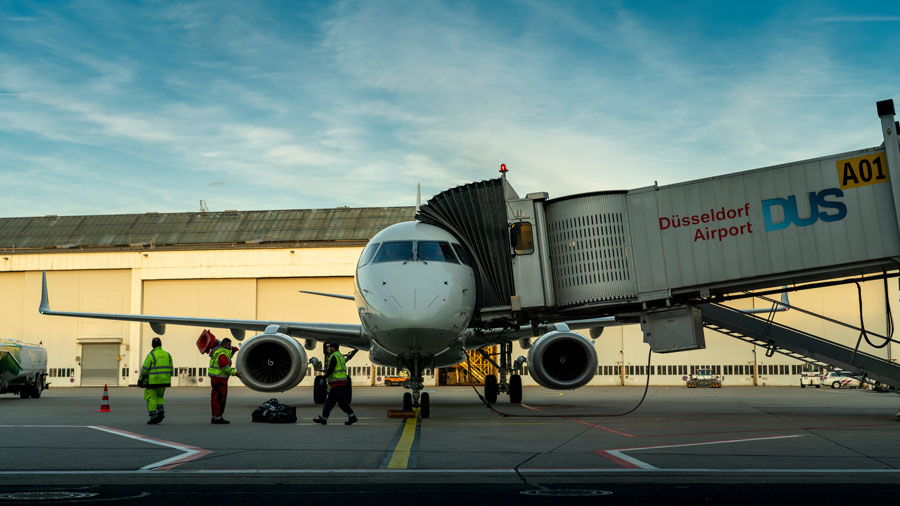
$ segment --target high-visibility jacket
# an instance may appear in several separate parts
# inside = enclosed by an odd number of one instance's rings
[[[328,356],[329,366],[332,359],[335,359],[335,365],[332,371],[326,378],[327,383],[329,387],[344,385],[347,383],[348,379],[345,357],[337,350]]]
[[[231,365],[232,349],[219,346],[210,353],[210,362],[208,370],[208,375],[211,377],[219,377],[226,378],[235,375],[235,370]],[[228,359],[227,365],[219,367],[219,357],[223,355]]]
[[[141,376],[147,378],[146,385],[150,387],[156,387],[171,386],[171,377],[173,374],[173,363],[171,355],[160,347],[154,347],[146,357],[141,370]]]

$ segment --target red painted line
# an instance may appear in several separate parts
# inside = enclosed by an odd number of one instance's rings
[[[635,435],[616,430],[609,427],[599,425],[573,418],[566,418],[567,420],[575,422],[584,425],[603,430],[623,436],[631,438],[636,437]],[[558,414],[548,411],[527,405],[523,403],[520,405],[528,409],[544,413],[554,415]]]
[[[596,450],[593,452],[619,465],[620,467],[628,469],[640,469],[640,467],[631,462],[627,461],[616,456],[610,454],[604,450]]]

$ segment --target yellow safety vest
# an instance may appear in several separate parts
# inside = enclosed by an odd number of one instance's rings
[[[171,355],[160,347],[157,347],[152,349],[145,359],[141,371],[141,376],[148,378],[147,385],[153,387],[170,386],[173,373],[173,365]]]
[[[232,350],[230,349],[219,346],[212,351],[208,371],[208,375],[211,377],[220,377],[227,378],[235,374],[235,372],[231,365]],[[219,367],[218,365],[220,356],[224,354],[228,359],[228,364],[224,367]]]
[[[348,379],[345,357],[338,351],[334,351],[328,358],[329,364],[333,356],[336,360],[335,367],[331,374],[326,378],[329,388],[333,386],[338,386],[346,384]]]

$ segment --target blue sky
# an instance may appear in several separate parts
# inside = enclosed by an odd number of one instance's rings
[[[879,145],[882,140],[874,102],[900,96],[900,5],[896,2],[732,2],[346,1],[25,1],[0,1],[0,217],[195,211],[203,198],[211,211],[415,205],[416,183],[421,183],[423,198],[459,184],[496,177],[500,163],[506,163],[518,192],[547,191],[553,197],[582,192],[672,183]]]

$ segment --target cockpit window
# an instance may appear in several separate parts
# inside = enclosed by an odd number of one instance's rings
[[[474,268],[474,263],[469,256],[467,251],[459,244],[453,242],[452,246],[461,262],[464,264]]]
[[[459,263],[456,258],[450,245],[448,242],[430,241],[420,241],[416,244],[418,249],[417,256],[417,260],[444,262]]]
[[[412,241],[395,241],[391,242],[386,242],[382,244],[374,258],[374,263],[402,261],[408,261],[413,259],[413,245]]]
[[[361,255],[359,260],[358,267],[361,267],[371,262],[377,250],[380,243],[370,243],[365,249]]]

